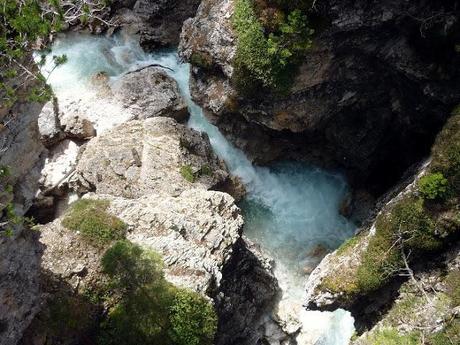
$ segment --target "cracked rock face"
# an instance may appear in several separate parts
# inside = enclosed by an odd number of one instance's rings
[[[223,164],[212,151],[207,137],[180,124],[169,118],[161,118],[157,117],[141,121],[132,121],[121,125],[99,136],[88,143],[76,169],[76,176],[73,182],[77,191],[95,191],[100,194],[107,194],[132,198],[138,197],[149,193],[178,195],[184,190],[188,189],[193,185],[183,177],[183,169],[189,171],[196,179],[194,185],[206,189],[216,185],[226,179],[228,175]]]
[[[382,1],[371,6],[367,1],[348,2],[335,0],[318,1],[310,16],[324,19],[326,24],[317,31],[313,46],[304,56],[289,94],[278,97],[264,95],[259,99],[252,99],[238,94],[232,86],[232,67],[237,38],[231,29],[232,1],[205,0],[201,4],[196,16],[184,24],[179,53],[197,67],[192,68],[192,96],[205,110],[207,115],[229,138],[255,161],[265,162],[280,158],[306,159],[325,166],[345,168],[356,185],[367,187],[370,183],[376,193],[382,192],[396,182],[406,168],[426,155],[433,139],[451,110],[460,100],[458,64],[459,54],[455,52],[454,43],[458,41],[459,21],[454,2],[447,3],[416,1]],[[421,27],[419,18],[430,18],[433,14],[437,19]]]
[[[125,109],[133,113],[136,118],[147,118],[157,116],[166,116],[171,117],[180,122],[187,120],[188,116],[188,112],[186,104],[179,91],[176,81],[166,74],[165,69],[154,67],[150,67],[134,72],[129,72],[119,78],[111,85],[111,89],[116,99],[120,101]]]
[[[222,267],[231,256],[234,244],[241,235],[243,223],[243,219],[238,208],[234,203],[234,199],[228,194],[200,189],[190,189],[183,192],[177,197],[154,194],[150,196],[144,196],[135,200],[112,197],[107,198],[111,203],[110,210],[128,224],[132,230],[126,237],[131,241],[144,247],[152,249],[162,254],[165,263],[167,279],[176,285],[190,288],[205,294],[212,295],[219,286],[222,278]]]

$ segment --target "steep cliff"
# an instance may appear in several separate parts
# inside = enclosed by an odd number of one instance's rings
[[[204,0],[200,6],[196,17],[185,22],[180,47],[182,56],[194,64],[192,92],[196,101],[206,109],[208,115],[228,137],[259,163],[281,158],[307,159],[327,166],[345,168],[354,184],[369,187],[374,192],[380,193],[396,182],[406,168],[427,154],[436,133],[444,123],[450,110],[460,99],[458,63],[460,58],[457,47],[459,41],[458,2],[454,1],[378,1],[340,1],[334,0],[316,1],[308,11],[310,26],[316,30],[312,45],[302,57],[295,71],[290,70],[294,80],[289,92],[280,95],[263,89],[259,94],[245,95],[235,88],[235,59],[239,42],[232,20],[236,1],[222,1]]]
[[[382,207],[374,222],[362,230],[360,234],[343,245],[336,252],[329,254],[310,276],[306,286],[308,307],[330,310],[340,307],[350,309],[357,319],[357,325],[360,332],[371,328],[373,333],[379,334],[381,328],[395,328],[403,334],[416,333],[415,337],[428,337],[433,332],[438,333],[441,338],[458,327],[457,312],[459,302],[456,296],[458,287],[445,287],[452,285],[458,274],[458,244],[460,221],[458,209],[459,203],[460,113],[456,110],[436,139],[430,160],[422,166],[413,180]],[[402,311],[398,308],[399,303],[407,308]],[[395,319],[393,314],[402,313],[399,319]],[[437,312],[442,315],[428,316]],[[433,319],[440,320],[435,325]],[[424,325],[416,328],[417,323]],[[368,335],[369,339],[377,335]],[[424,307],[426,314],[421,312]]]

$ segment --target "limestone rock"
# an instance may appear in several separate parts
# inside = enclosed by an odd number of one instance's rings
[[[87,140],[95,136],[96,136],[96,131],[91,121],[84,114],[72,113],[64,113],[60,119],[61,125],[63,131],[67,137],[72,138],[83,140]]]
[[[44,105],[42,110],[38,118],[38,126],[40,134],[40,139],[43,144],[47,147],[51,147],[63,138],[63,134],[61,128],[60,122],[55,110],[55,105],[53,101],[49,101]]]
[[[213,152],[206,136],[179,124],[170,118],[155,117],[142,121],[132,121],[121,125],[95,138],[88,143],[76,168],[77,172],[74,184],[75,189],[81,191],[95,190],[98,194],[106,194],[134,198],[152,193],[161,194],[178,195],[183,191],[192,187],[208,189],[225,180],[228,175],[223,164]],[[187,181],[183,174],[183,169],[190,170],[197,179],[194,183]]]
[[[188,112],[186,104],[179,91],[176,81],[166,74],[164,69],[156,67],[149,67],[133,72],[128,72],[116,80],[111,87],[114,96],[130,111],[139,119],[157,116],[167,116],[172,117],[178,121],[183,123],[188,117]]]
[[[181,39],[179,49],[181,56],[188,60],[196,63],[201,62],[201,67],[211,67],[216,68],[228,78],[232,78],[233,68],[232,64],[236,49],[236,38],[232,28],[231,17],[233,13],[234,1],[232,0],[217,1],[213,0],[203,0],[200,5],[195,17],[187,20],[182,28]]]
[[[154,194],[141,197],[135,200],[99,195],[98,197],[110,200],[110,210],[128,224],[132,231],[128,234],[128,239],[140,245],[154,250],[162,254],[166,267],[166,278],[176,285],[191,288],[204,294],[208,294],[218,287],[222,278],[222,267],[231,257],[234,244],[239,238],[242,230],[243,219],[238,208],[234,203],[234,199],[228,194],[200,189],[192,189],[183,192],[177,197]]]
[[[65,178],[69,176],[74,171],[77,161],[80,146],[72,140],[66,139],[61,142],[49,151],[48,157],[41,172],[42,177],[40,183],[42,191],[47,191],[53,188],[58,188],[60,184],[64,182]]]

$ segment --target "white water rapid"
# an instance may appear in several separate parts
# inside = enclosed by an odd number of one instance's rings
[[[347,185],[342,177],[301,163],[283,162],[271,167],[259,167],[252,165],[244,153],[229,143],[216,127],[210,124],[204,116],[201,108],[192,101],[189,90],[189,65],[180,62],[174,51],[149,54],[144,53],[133,38],[119,36],[107,38],[78,34],[57,39],[42,70],[45,76],[52,68],[52,56],[66,54],[69,62],[57,68],[48,78],[58,98],[74,97],[91,98],[91,90],[88,83],[90,76],[103,70],[113,79],[125,72],[147,64],[157,63],[172,69],[171,76],[178,82],[180,89],[188,104],[191,116],[189,122],[190,127],[207,133],[215,151],[226,163],[231,173],[240,177],[246,186],[248,194],[241,206],[245,215],[245,234],[268,252],[277,261],[275,270],[284,294],[278,311],[279,317],[297,319],[297,323],[303,327],[297,339],[299,345],[347,345],[353,332],[353,320],[350,314],[340,309],[334,313],[305,311],[302,307],[303,285],[309,272],[318,264],[322,253],[333,249],[354,233],[354,226],[338,213],[338,209],[347,192]],[[99,121],[96,127],[100,132],[126,120],[122,110],[111,104],[100,104],[91,109]]]

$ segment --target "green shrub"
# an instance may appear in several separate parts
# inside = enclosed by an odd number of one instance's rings
[[[140,344],[149,345],[171,345],[168,333],[169,327],[169,307],[173,301],[172,287],[165,281],[162,270],[162,263],[159,255],[153,252],[144,250],[138,246],[128,241],[119,241],[106,251],[102,259],[103,272],[107,274],[110,280],[110,288],[117,294],[119,302],[111,309],[107,319],[102,323],[98,344],[129,345],[136,345]]]
[[[212,345],[216,326],[216,315],[212,306],[203,298],[191,291],[176,288],[165,280],[162,269],[163,265],[159,255],[151,251],[144,250],[138,246],[126,240],[115,243],[111,248],[107,250],[102,259],[103,272],[109,276],[111,290],[116,294],[118,303],[110,310],[107,320],[103,322],[97,342],[102,345],[183,345]]]
[[[181,289],[177,291],[171,310],[171,337],[176,345],[212,345],[214,342],[214,338],[217,327],[217,319],[215,311],[212,305],[206,300],[195,292]]]
[[[100,246],[108,243],[112,241],[124,238],[127,226],[117,217],[108,213],[109,202],[106,200],[102,200],[80,199],[72,204],[69,209],[62,222],[65,227],[71,230],[80,232],[81,236],[94,245]]]
[[[143,286],[154,284],[164,279],[163,272],[163,267],[161,257],[157,254],[151,251],[147,251],[136,245],[126,240],[115,242],[115,244],[107,250],[102,259],[103,272],[108,275],[111,280],[111,285],[118,290],[128,294]]]
[[[307,25],[307,17],[299,10],[294,10],[286,16],[276,16],[278,18],[282,17],[286,19],[280,22],[268,35],[257,14],[252,0],[237,0],[232,22],[238,37],[237,49],[234,63],[235,71],[234,81],[237,88],[242,94],[254,95],[261,92],[260,88],[282,93],[288,91],[293,79],[292,68],[296,66],[298,59],[311,45],[310,37],[313,32]]]
[[[437,199],[439,200],[443,199],[447,196],[448,188],[448,181],[442,173],[433,173],[422,176],[419,181],[418,184],[419,191],[423,198],[429,200],[433,200]]]

